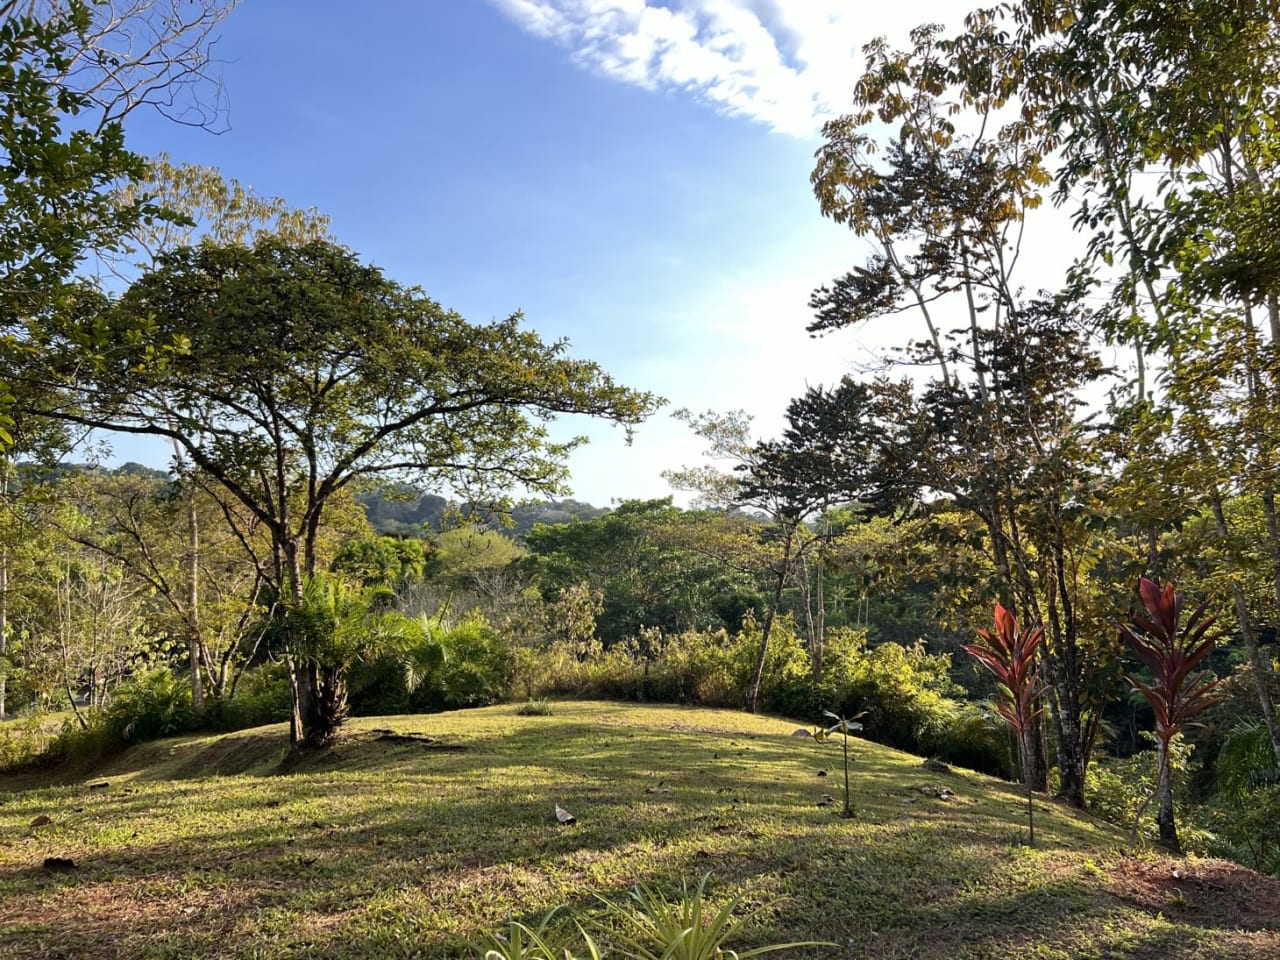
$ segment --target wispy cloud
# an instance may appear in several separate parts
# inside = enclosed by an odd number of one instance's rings
[[[748,118],[795,136],[812,136],[826,119],[845,110],[861,61],[860,46],[879,33],[895,32],[929,18],[929,5],[943,11],[943,3],[900,4],[910,10],[866,11],[866,5],[840,0],[593,0],[489,0],[525,31],[565,47],[577,63],[611,78],[648,89],[676,89],[690,92],[726,114]]]

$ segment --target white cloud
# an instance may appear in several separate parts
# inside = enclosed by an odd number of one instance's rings
[[[939,0],[894,5],[869,11],[844,0],[641,0],[489,0],[526,32],[566,47],[576,63],[616,80],[648,89],[675,89],[689,92],[729,115],[746,117],[783,133],[811,137],[825,120],[846,110],[853,81],[861,67],[861,46],[879,33],[901,38],[907,29],[923,21],[955,18],[957,5]]]

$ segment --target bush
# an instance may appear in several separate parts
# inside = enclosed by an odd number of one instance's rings
[[[51,730],[49,715],[43,710],[34,710],[20,720],[12,719],[0,725],[0,772],[12,772],[38,765],[46,760],[55,759],[48,754],[56,736]]]
[[[506,644],[481,613],[475,611],[448,627],[437,619],[428,628],[435,630],[435,639],[444,649],[444,663],[430,673],[412,695],[410,706],[419,709],[445,710],[488,705],[499,702],[505,698],[510,682],[511,662]]]
[[[111,700],[103,707],[90,715],[85,727],[67,725],[54,748],[57,753],[74,760],[92,760],[146,740],[193,731],[197,726],[189,685],[167,668],[159,668],[135,676],[117,685],[112,692]]]
[[[1226,798],[1201,813],[1207,815],[1207,824],[1213,831],[1209,849],[1216,855],[1228,857],[1263,873],[1280,875],[1280,784],[1273,783],[1246,790],[1230,799]]]
[[[242,675],[233,696],[206,701],[206,713],[201,726],[223,732],[288,721],[290,716],[290,693],[288,677],[283,664],[269,663]]]

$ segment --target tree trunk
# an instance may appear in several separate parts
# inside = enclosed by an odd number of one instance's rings
[[[1158,774],[1157,787],[1158,807],[1157,820],[1160,842],[1175,853],[1181,853],[1174,816],[1172,788],[1172,773],[1168,741],[1161,741],[1158,750]]]
[[[774,621],[781,602],[781,598],[788,568],[791,544],[791,535],[789,534],[785,543],[783,560],[778,569],[772,598],[763,623],[761,642],[747,704],[748,712],[756,713],[767,657],[769,640]]]
[[[314,699],[315,684],[312,678],[314,667],[299,658],[291,636],[286,654],[286,666],[289,678],[291,699],[290,734],[291,745],[298,747],[310,741],[316,726]],[[277,535],[277,551],[282,557],[283,590],[287,592],[287,599],[284,604],[284,616],[287,621],[290,610],[299,608],[302,603],[302,573],[295,544],[288,543]]]
[[[200,536],[196,505],[196,489],[193,476],[189,481],[187,512],[189,543],[189,553],[187,558],[188,650],[190,666],[193,711],[197,717],[201,717],[205,710],[204,692],[202,679],[203,649],[201,631],[199,601],[199,564]]]
[[[9,572],[10,555],[7,542],[0,549],[0,721],[6,720],[7,690],[8,623]],[[7,499],[9,488],[8,468],[10,463],[7,458],[0,461],[0,498]]]
[[[1034,814],[1034,794],[1037,778],[1037,772],[1035,759],[1037,738],[1033,727],[1029,725],[1018,733],[1023,773],[1023,780],[1026,793],[1028,825],[1028,846],[1035,847]]]
[[[1257,697],[1276,760],[1280,765],[1280,731],[1268,683],[1268,679],[1271,672],[1270,663],[1262,656],[1246,598],[1238,582],[1233,577],[1230,582],[1241,635],[1245,642]],[[1220,491],[1215,483],[1210,488],[1210,502],[1218,536],[1223,543],[1224,551],[1229,563],[1233,563],[1234,559],[1228,545],[1229,532]]]
[[[7,616],[9,585],[9,552],[6,546],[0,549],[0,721],[6,720],[7,678],[7,669],[6,660],[8,653],[8,620]]]
[[[816,558],[817,573],[816,580],[816,622],[815,645],[813,653],[813,678],[815,686],[821,683],[823,674],[823,664],[825,653],[825,625],[826,621],[825,600],[825,559],[826,549],[830,539],[830,510],[824,507],[822,538]]]

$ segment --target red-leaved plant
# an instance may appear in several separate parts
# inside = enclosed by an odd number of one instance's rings
[[[1157,797],[1160,805],[1157,817],[1160,840],[1176,851],[1180,849],[1174,817],[1169,743],[1183,728],[1187,720],[1220,700],[1213,692],[1219,681],[1206,671],[1192,674],[1211,651],[1221,633],[1208,633],[1217,617],[1205,615],[1209,600],[1196,608],[1185,624],[1180,624],[1184,596],[1171,583],[1162,588],[1153,580],[1144,577],[1139,580],[1139,594],[1148,615],[1133,614],[1133,626],[1119,624],[1121,636],[1149,670],[1152,678],[1149,684],[1129,673],[1126,677],[1145,697],[1154,711],[1158,753]]]
[[[1028,800],[1029,845],[1034,845],[1034,824],[1032,793],[1035,779],[1034,766],[1034,722],[1040,711],[1036,706],[1039,689],[1034,652],[1044,637],[1043,624],[1020,628],[1015,615],[998,602],[995,607],[995,631],[977,630],[981,642],[963,646],[964,650],[974,657],[996,677],[1000,685],[998,693],[993,702],[996,709],[1017,734],[1021,767]]]

